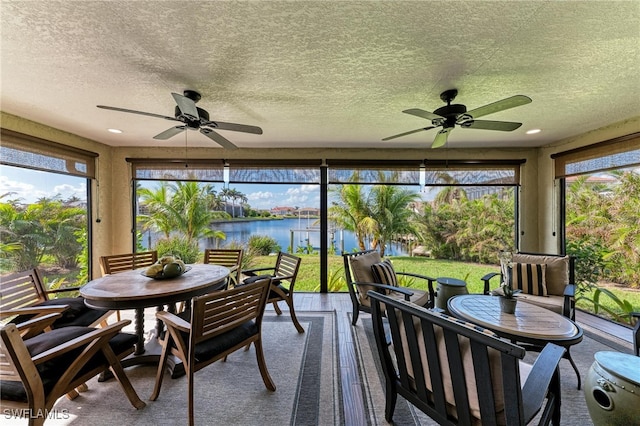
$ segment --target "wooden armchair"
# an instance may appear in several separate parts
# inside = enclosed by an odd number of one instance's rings
[[[527,302],[549,309],[575,321],[575,257],[549,254],[520,252],[512,254],[513,267],[512,274],[518,284],[513,288],[521,288],[522,292],[518,297]],[[493,287],[497,288],[503,280],[502,273],[490,273],[481,278],[484,283],[484,293],[489,294],[491,287],[490,281],[494,277],[498,277],[499,282],[494,283]],[[543,265],[539,268],[532,268],[527,265]]]
[[[433,308],[435,301],[434,283],[437,279],[426,276],[412,273],[395,271],[389,260],[383,261],[377,250],[343,253],[344,267],[347,285],[352,303],[353,309],[352,325],[356,325],[360,311],[370,313],[370,303],[368,295],[369,290],[373,290],[387,294],[391,297],[403,299],[424,307]],[[421,280],[427,284],[427,291],[413,288],[399,286],[397,276],[404,276]]]
[[[122,272],[150,266],[157,262],[158,258],[157,251],[148,251],[144,252],[128,253],[102,256],[99,259],[102,272],[103,275]],[[136,310],[136,320],[143,321],[144,312],[143,308]],[[117,315],[117,319],[120,320],[120,313],[118,310]],[[143,342],[139,344],[142,346]]]
[[[100,324],[105,325],[107,318],[111,315],[112,311],[92,309],[86,306],[82,297],[72,297],[50,298],[51,296],[67,292],[79,291],[79,287],[47,290],[37,269],[31,269],[26,271],[15,273],[8,276],[0,281],[0,319],[12,318],[7,321],[17,324],[51,313],[61,313],[49,327],[58,328],[69,326],[78,326],[93,327]]]
[[[24,340],[15,324],[9,324],[0,329],[0,392],[2,400],[2,407],[20,413],[28,418],[30,426],[43,424],[57,399],[81,385],[87,380],[107,369],[111,370],[121,384],[130,403],[137,409],[143,408],[146,404],[140,400],[120,364],[121,359],[133,352],[133,345],[138,340],[136,336],[119,332],[131,321],[123,321],[99,329],[86,327],[66,327],[39,334],[31,339]],[[33,320],[33,327],[40,320]]]
[[[278,305],[278,301],[284,301],[288,306],[291,318],[294,325],[299,333],[305,332],[297,319],[295,312],[293,299],[294,287],[301,261],[301,258],[284,252],[279,252],[277,258],[276,263],[274,267],[265,267],[243,270],[242,274],[247,277],[242,283],[249,283],[267,277],[272,279],[271,291],[268,297],[267,303],[272,303],[277,314],[281,316],[282,312]],[[270,272],[270,274],[264,274],[264,272]]]
[[[276,387],[268,372],[262,349],[261,334],[262,319],[270,287],[271,278],[264,278],[253,283],[236,287],[228,290],[219,291],[192,299],[192,308],[177,315],[164,311],[156,314],[166,325],[168,332],[163,342],[163,349],[156,377],[156,384],[150,399],[155,401],[159,395],[167,363],[167,358],[171,353],[181,359],[185,367],[188,384],[188,407],[189,425],[194,425],[194,373],[212,363],[244,347],[248,347],[253,343],[255,347],[257,360],[262,379],[268,390],[275,391]]]
[[[632,332],[633,348],[636,356],[640,356],[640,312],[632,312],[631,315],[632,317],[636,318],[636,322]]]
[[[203,264],[215,264],[227,267],[230,271],[228,288],[234,287],[240,281],[241,266],[243,255],[243,249],[205,249]]]
[[[561,391],[558,365],[565,349],[553,344],[547,344],[532,367],[522,362],[525,352],[523,348],[498,338],[492,332],[402,300],[398,300],[370,290],[373,326],[377,349],[385,379],[385,419],[391,423],[398,394],[403,397],[441,425],[526,425],[543,409],[539,424],[560,424],[560,406]],[[383,323],[383,315],[387,318],[392,344],[387,341],[388,334]]]

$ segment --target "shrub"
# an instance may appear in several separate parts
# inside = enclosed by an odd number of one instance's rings
[[[177,256],[185,263],[196,263],[200,258],[200,251],[197,241],[191,241],[184,237],[173,237],[158,240],[155,248],[160,256],[171,254],[172,255]]]
[[[249,238],[248,245],[248,249],[249,253],[257,256],[266,255],[277,252],[281,251],[281,247],[279,245],[276,240],[271,237],[262,235],[254,235]]]

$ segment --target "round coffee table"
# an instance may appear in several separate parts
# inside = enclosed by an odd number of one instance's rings
[[[518,344],[528,350],[536,352],[541,351],[545,344],[550,342],[566,348],[564,357],[568,360],[576,373],[579,390],[581,387],[581,377],[576,365],[570,354],[570,347],[582,341],[583,337],[583,330],[574,322],[563,316],[544,308],[519,300],[514,314],[501,313],[499,296],[477,295],[457,295],[448,300],[448,310],[452,316],[478,325],[491,330],[499,336]]]

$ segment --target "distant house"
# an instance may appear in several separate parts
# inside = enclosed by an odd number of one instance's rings
[[[305,217],[308,216],[319,216],[320,214],[320,210],[319,208],[305,207],[301,208],[297,211],[298,215]]]
[[[272,215],[292,215],[296,213],[297,209],[293,207],[283,206],[278,206],[271,208],[271,210],[270,211]]]

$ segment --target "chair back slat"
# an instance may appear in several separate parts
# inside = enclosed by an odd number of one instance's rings
[[[0,281],[0,311],[23,307],[32,306],[48,299],[46,292],[45,292],[37,269],[32,269],[26,271],[15,273],[8,276]]]
[[[301,258],[284,252],[279,252],[278,258],[275,269],[275,277],[292,277],[288,279],[291,288],[295,283],[295,282],[301,261]]]
[[[192,327],[192,345],[224,333],[248,321],[255,320],[259,323],[263,314],[269,289],[265,282],[270,281],[269,277],[254,283],[233,288],[229,290],[220,291],[194,298],[191,321]]]
[[[228,267],[232,267],[236,266],[239,268],[241,264],[243,255],[243,249],[205,249],[204,259],[203,263],[208,264],[214,264],[223,266]]]
[[[104,256],[100,256],[100,263],[103,274],[112,274],[121,272],[150,266],[157,262],[158,258],[157,251],[147,251],[145,252],[129,253]]]

